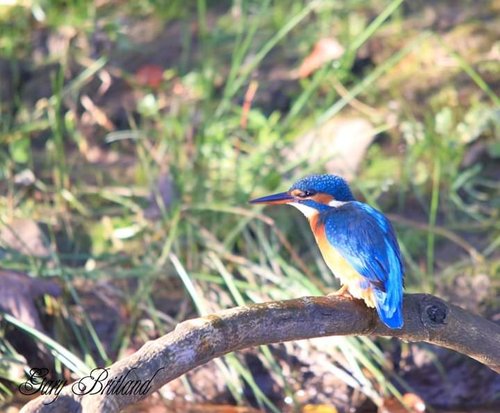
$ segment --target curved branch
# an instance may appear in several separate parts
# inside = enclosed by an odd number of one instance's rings
[[[146,344],[135,353],[113,364],[105,371],[109,373],[106,379],[98,382],[88,377],[65,387],[56,399],[52,396],[41,396],[26,405],[21,412],[115,412],[144,398],[175,378],[212,359],[237,350],[259,345],[331,335],[359,335],[390,336],[409,341],[423,341],[451,349],[472,357],[500,374],[500,326],[431,295],[412,294],[404,297],[404,327],[400,330],[391,330],[381,323],[373,310],[366,307],[361,301],[341,296],[310,297],[245,306],[222,311],[215,314],[182,322],[170,333]],[[115,394],[128,392],[117,385],[119,378],[125,378],[122,382],[139,381],[143,385],[139,394]],[[85,394],[77,395],[79,390]]]

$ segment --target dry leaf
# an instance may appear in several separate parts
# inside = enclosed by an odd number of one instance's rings
[[[397,399],[393,397],[385,399],[382,406],[379,408],[378,413],[420,413],[426,411],[426,406],[423,400],[417,395],[413,393],[407,393],[402,396],[403,403]]]
[[[320,68],[326,63],[340,58],[344,52],[344,48],[335,38],[321,38],[315,45],[312,51],[304,60],[298,70],[298,76],[301,78],[305,78],[309,76],[314,72]]]
[[[4,269],[0,269],[0,310],[10,314],[26,324],[40,331],[44,331],[34,301],[40,296],[46,294],[55,297],[61,295],[61,289],[59,285],[49,280],[40,279],[31,277],[24,273]]]
[[[147,64],[140,67],[136,73],[135,78],[138,84],[142,86],[146,86],[151,88],[156,89],[160,86],[163,80],[163,68],[157,65],[151,64]]]
[[[286,158],[294,161],[307,154],[308,163],[312,164],[322,161],[328,161],[325,166],[326,172],[340,175],[349,180],[354,176],[358,168],[365,156],[366,151],[372,142],[376,135],[375,127],[366,119],[359,117],[335,117],[319,127],[311,130],[296,140],[294,148],[287,150],[284,154]]]
[[[0,247],[11,249],[26,255],[42,258],[50,256],[51,251],[45,241],[46,237],[37,223],[30,219],[19,218],[12,220],[9,224],[3,225],[0,231]]]

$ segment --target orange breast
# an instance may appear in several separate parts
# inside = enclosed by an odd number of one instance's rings
[[[340,280],[342,284],[347,286],[349,293],[356,298],[363,299],[368,307],[375,307],[374,303],[373,294],[371,288],[361,288],[361,284],[364,279],[349,263],[327,240],[323,224],[319,222],[319,214],[310,218],[310,224],[317,243],[324,259],[326,263],[335,276]]]

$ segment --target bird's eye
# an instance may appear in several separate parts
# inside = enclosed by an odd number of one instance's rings
[[[299,194],[298,193],[298,197],[303,198],[308,198],[314,195],[315,193],[315,192],[307,190],[305,191],[304,191]]]

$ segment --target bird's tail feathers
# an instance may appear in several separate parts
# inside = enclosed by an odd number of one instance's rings
[[[402,328],[403,324],[402,303],[401,298],[403,297],[398,297],[397,294],[390,295],[385,292],[375,289],[374,292],[375,304],[377,312],[380,318],[385,325],[392,329],[398,329]]]

